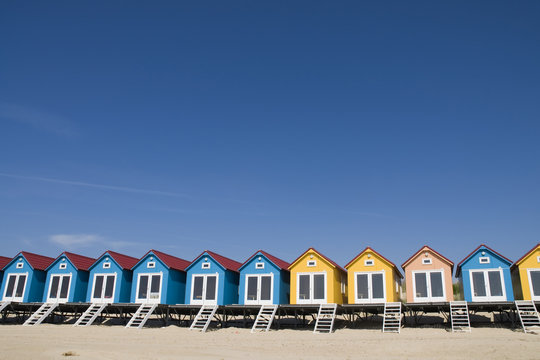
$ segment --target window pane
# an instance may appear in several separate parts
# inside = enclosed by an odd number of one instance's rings
[[[153,299],[157,299],[159,298],[160,290],[160,286],[161,276],[159,275],[152,275],[151,279],[150,294],[150,298]]]
[[[57,297],[58,290],[60,278],[59,276],[52,276],[50,291],[49,298],[53,298],[53,299]]]
[[[63,279],[60,292],[60,298],[65,299],[69,298],[68,297],[68,292],[70,280],[70,277],[68,276],[64,276]]]
[[[490,292],[491,296],[503,296],[503,291],[501,277],[501,272],[497,271],[488,271],[488,276],[490,288]]]
[[[261,279],[261,299],[259,300],[272,300],[271,297],[271,277],[269,276],[262,276]]]
[[[324,275],[319,274],[315,274],[313,277],[314,285],[314,299],[318,300],[321,299],[325,299],[325,290]]]
[[[247,292],[247,300],[257,300],[257,285],[258,281],[257,277],[251,276],[246,278],[248,283],[247,282],[248,287]]]
[[[7,288],[5,296],[8,297],[12,297],[13,295],[13,291],[15,286],[15,282],[17,278],[15,275],[10,275],[9,278],[7,285]]]
[[[475,296],[486,296],[485,281],[483,272],[472,272],[473,288],[474,297]]]
[[[215,276],[209,276],[207,277],[206,290],[206,295],[205,299],[208,300],[215,300],[216,298],[216,289],[217,277]]]
[[[114,290],[115,276],[107,276],[105,289],[105,293],[104,297],[107,299],[109,299],[113,297]]]
[[[104,277],[100,275],[99,275],[95,277],[94,285],[94,289],[93,298],[97,298],[97,299],[101,298],[103,283]]]
[[[533,295],[536,296],[540,296],[540,271],[531,271],[530,274],[531,282],[533,290]]]
[[[139,277],[139,287],[138,298],[141,299],[145,299],[147,298],[148,282],[148,278],[150,278],[146,275],[143,275]]]
[[[299,299],[310,299],[310,279],[309,275],[299,275]]]
[[[372,287],[373,299],[384,299],[384,291],[383,274],[372,274]]]
[[[23,295],[24,288],[26,279],[26,275],[20,275],[19,278],[17,285],[15,296],[16,297],[22,297]]]
[[[367,299],[369,298],[368,285],[368,275],[366,274],[357,274],[357,298],[360,299]]]
[[[427,297],[428,296],[427,291],[427,280],[426,273],[415,273],[415,291],[416,297],[423,298]]]
[[[430,274],[431,294],[432,297],[443,297],[443,288],[442,273],[438,272],[431,272]]]
[[[195,276],[193,282],[193,300],[202,300],[203,284],[204,278],[200,276]]]

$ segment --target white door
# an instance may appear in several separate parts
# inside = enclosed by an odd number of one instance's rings
[[[153,274],[138,274],[137,292],[136,303],[160,303],[162,273],[155,273]]]
[[[445,292],[445,288],[443,270],[435,270],[433,271],[423,271],[413,272],[413,286],[414,302],[433,302],[446,301]]]
[[[271,273],[269,274],[246,275],[245,288],[245,298],[244,300],[245,304],[272,304],[273,300],[273,274]]]
[[[506,299],[503,276],[502,269],[489,269],[485,270],[478,270],[470,271],[470,276],[472,295],[472,301],[505,301]]]
[[[325,271],[320,273],[297,273],[297,304],[316,304],[327,303],[326,275]]]
[[[57,302],[64,303],[68,301],[71,279],[71,274],[58,274],[56,275],[51,275],[48,292],[47,302]]]
[[[530,289],[531,297],[531,299],[536,301],[540,301],[540,270],[538,269],[528,269],[528,277]]]
[[[4,293],[3,298],[4,301],[22,302],[24,295],[25,291],[26,281],[28,277],[28,273],[21,273],[17,274],[11,274],[8,276]]]
[[[114,300],[114,294],[115,286],[116,274],[95,274],[94,277],[92,293],[91,302],[96,303],[112,303]]]
[[[218,275],[217,273],[215,274],[198,274],[192,276],[191,297],[191,304],[217,304]]]
[[[359,272],[355,273],[355,303],[383,303],[386,301],[385,286],[385,274],[383,270],[379,272]]]

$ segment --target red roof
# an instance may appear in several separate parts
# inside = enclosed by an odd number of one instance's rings
[[[103,254],[100,258],[107,254],[112,258],[113,258],[118,265],[123,269],[130,269],[134,266],[136,265],[139,260],[139,259],[129,256],[112,251],[108,250]]]
[[[533,252],[540,246],[540,242],[533,247],[533,248],[520,258],[514,263],[514,266],[516,266]]]
[[[236,261],[218,254],[208,250],[205,250],[198,256],[193,260],[192,264],[196,262],[199,258],[205,254],[205,253],[212,257],[214,260],[226,269],[232,271],[238,272],[238,270],[242,265],[242,264]]]
[[[10,261],[11,263],[12,258],[4,257],[5,256],[0,256],[0,270],[2,270]]]
[[[77,270],[82,270],[87,271],[90,267],[96,260],[96,259],[65,251],[57,257],[57,259],[65,255],[74,266]]]
[[[12,259],[14,259],[21,255],[25,258],[32,268],[36,270],[42,270],[44,271],[55,259],[53,258],[28,252],[24,251],[21,251],[17,256]]]
[[[247,260],[241,265],[238,269],[242,267],[254,258],[257,254],[261,253],[262,254],[266,257],[273,263],[282,270],[287,270],[288,272],[288,266],[289,268],[290,264],[266,252],[262,250],[258,250]]]
[[[324,259],[332,265],[337,268],[344,272],[346,272],[347,271],[330,259],[325,256],[321,253],[312,247],[311,247],[303,253],[298,258],[293,261],[289,267],[289,269],[291,268],[294,263],[295,263],[307,253],[311,250],[315,252]]]
[[[152,249],[147,252],[143,257],[141,257],[133,267],[137,264],[151,252],[156,256],[168,267],[175,270],[184,271],[190,264],[190,262],[186,260]]]
[[[346,269],[358,258],[364,253],[367,251],[370,251],[376,254],[392,266],[397,273],[398,273],[401,278],[403,278],[403,277],[397,266],[392,262],[368,246],[362,251],[346,265],[345,266]]]
[[[481,244],[462,260],[456,267],[456,277],[458,277],[461,271],[461,267],[463,263],[479,250],[479,249],[483,247],[484,248],[499,256],[503,259],[506,260],[510,266],[513,262],[499,253],[484,244]]]
[[[453,269],[454,263],[447,258],[442,255],[428,246],[426,245],[425,244],[422,248],[412,255],[409,259],[404,262],[401,266],[403,268],[413,259],[426,248],[428,249],[439,257],[444,261],[448,263],[451,267],[451,269]]]

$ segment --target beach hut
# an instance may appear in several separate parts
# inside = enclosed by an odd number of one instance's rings
[[[313,248],[309,248],[292,263],[289,267],[291,279],[290,290],[290,304],[325,304],[330,303],[341,304],[346,301],[347,273],[343,268]]]
[[[347,271],[348,289],[348,303],[352,304],[373,303],[396,302],[400,302],[400,295],[401,281],[403,277],[396,265],[371,248],[367,247],[348,263],[345,267]]]
[[[3,301],[22,302],[41,302],[43,298],[43,294],[46,280],[46,273],[45,269],[55,260],[53,258],[22,251],[13,258],[4,268],[4,279],[1,290]]]
[[[401,265],[405,273],[407,302],[448,302],[453,301],[453,291],[452,284],[453,262],[434,250],[425,245]]]
[[[3,270],[6,265],[12,260],[12,258],[4,257],[5,256],[0,256],[0,289],[3,281],[3,274],[4,274]]]
[[[259,250],[241,265],[239,269],[240,275],[239,298],[239,303],[247,305],[280,304],[288,304],[289,299],[290,275],[288,268],[290,264],[261,250]]]
[[[146,303],[163,304],[182,304],[184,299],[186,282],[186,274],[185,269],[191,262],[156,250],[149,250],[133,267],[133,282],[131,296],[131,302],[142,304]]]
[[[473,302],[508,301],[514,301],[513,290],[511,278],[510,268],[512,261],[485,245],[481,244],[459,263],[456,268],[456,278],[458,278],[466,301]]]
[[[88,269],[95,261],[96,259],[68,252],[63,252],[46,268],[47,276],[45,287],[45,292],[43,295],[43,302],[47,303],[84,302],[86,299],[86,295],[88,284],[89,274]]]
[[[89,268],[90,273],[86,301],[93,303],[129,303],[131,294],[132,282],[132,273],[131,268],[136,265],[139,259],[109,250],[102,254]]]
[[[511,266],[511,273],[516,296],[520,299],[527,300],[540,301],[540,243],[536,245],[522,257]]]
[[[186,303],[197,305],[221,305],[234,304],[238,303],[238,296],[239,276],[238,269],[242,264],[233,260],[210,251],[206,250],[197,257],[186,270],[187,272],[187,287],[190,291],[186,291]]]

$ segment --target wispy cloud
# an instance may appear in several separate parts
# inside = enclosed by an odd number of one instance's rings
[[[186,198],[190,196],[183,194],[156,190],[152,190],[136,188],[121,186],[107,185],[76,181],[58,179],[41,177],[30,176],[26,176],[15,174],[4,173],[0,173],[0,176],[5,177],[19,179],[38,181],[69,185],[86,187],[95,188],[106,190],[126,192],[133,193],[143,194],[164,196],[173,197],[179,197]]]
[[[70,249],[85,248],[99,246],[114,249],[119,249],[129,247],[138,246],[139,244],[135,242],[123,241],[105,238],[105,237],[95,234],[55,234],[49,236],[49,242],[66,249]]]
[[[0,103],[0,119],[12,121],[30,126],[62,136],[69,137],[73,137],[76,133],[75,128],[72,122],[60,116],[49,113],[45,111],[37,110],[14,104]]]

